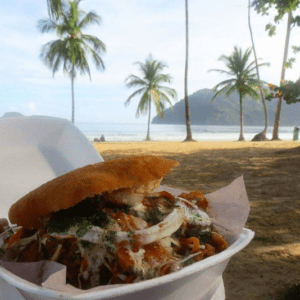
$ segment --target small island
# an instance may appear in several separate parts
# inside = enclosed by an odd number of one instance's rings
[[[212,89],[201,89],[190,95],[189,98],[191,125],[216,125],[239,126],[239,101],[238,94],[234,94],[227,98],[226,95],[216,97],[216,98],[212,103],[211,100],[214,94]],[[244,110],[245,126],[264,126],[264,116],[262,103],[249,98],[245,97],[244,102]],[[184,105],[184,100],[182,99],[173,106],[173,111],[170,108],[166,109],[163,119],[156,116],[152,119],[152,124],[185,124]],[[283,101],[280,122],[280,126],[296,126],[300,125],[300,105],[288,105]],[[277,102],[275,101],[267,101],[268,116],[269,126],[273,126]]]

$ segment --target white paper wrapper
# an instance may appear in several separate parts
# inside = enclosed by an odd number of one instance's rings
[[[230,245],[232,241],[237,239],[243,229],[249,215],[250,207],[243,179],[243,177],[239,177],[229,185],[205,196],[206,196],[209,202],[208,212],[211,218],[213,223],[220,233],[225,236]],[[28,281],[44,287],[58,291],[79,294],[103,290],[104,289],[114,288],[120,285],[110,285],[93,288],[87,291],[78,289],[66,283],[66,267],[58,263],[54,262],[43,261],[36,263],[18,263],[6,261],[4,256],[1,262],[2,266],[16,275]],[[157,190],[165,190],[177,196],[184,191],[165,186],[161,186]]]

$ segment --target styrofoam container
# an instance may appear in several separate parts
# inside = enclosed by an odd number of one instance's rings
[[[229,248],[218,254],[186,267],[177,272],[172,273],[158,278],[101,291],[86,293],[74,296],[74,294],[58,292],[41,287],[22,279],[3,268],[0,268],[0,277],[8,283],[13,286],[28,300],[33,300],[68,299],[80,299],[93,300],[97,299],[102,300],[106,299],[121,300],[145,300],[181,300],[185,299],[194,300],[210,300],[218,287],[220,278],[231,257],[248,245],[254,236],[254,232],[244,228],[238,239],[231,244]]]
[[[33,116],[31,117],[5,118],[5,119],[0,118],[0,195],[1,199],[0,204],[1,217],[7,217],[8,211],[11,205],[27,193],[44,183],[72,170],[89,164],[104,161],[98,152],[79,129],[66,119],[40,116]]]
[[[22,196],[43,183],[76,168],[92,163],[103,161],[103,159],[86,138],[73,124],[66,120],[47,117],[24,117],[24,118],[0,120],[0,168],[0,193],[2,200],[0,204],[1,217],[6,217],[9,207]],[[253,238],[255,232],[244,228],[239,237],[230,243],[230,247],[221,253],[186,267],[179,271],[154,279],[95,292],[88,292],[76,295],[47,289],[24,280],[0,266],[0,299],[22,299],[35,300],[62,299],[85,299],[90,300],[98,299],[131,300],[135,299],[160,300],[182,300],[186,299],[193,300],[221,300],[225,299],[222,274],[231,257],[248,245]],[[216,291],[220,292],[218,297]]]

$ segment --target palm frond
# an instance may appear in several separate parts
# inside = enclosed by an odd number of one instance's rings
[[[161,104],[161,108],[162,106],[165,111],[165,103],[169,104],[170,108],[173,109],[173,106],[171,100],[164,92],[160,91],[158,91],[159,101],[156,101]],[[162,114],[162,116],[164,112],[163,110]]]
[[[166,93],[172,97],[170,98],[173,98],[176,102],[177,98],[177,93],[175,89],[169,87],[163,86],[159,86],[161,85],[157,86],[157,90],[162,93]]]
[[[139,102],[138,107],[136,113],[136,117],[138,118],[141,114],[143,115],[147,114],[148,110],[150,105],[151,97],[146,91],[141,98]]]
[[[102,21],[101,17],[96,13],[97,12],[92,11],[88,13],[87,13],[79,23],[78,26],[81,29],[79,30],[84,29],[89,25],[95,24],[100,25],[101,25]]]
[[[45,19],[42,19],[38,20],[37,26],[38,30],[42,33],[46,33],[50,32],[55,31],[57,25],[53,20],[44,18]]]
[[[148,85],[148,83],[144,80],[135,75],[132,74],[128,76],[125,80],[126,86],[129,88],[139,86],[147,87]]]
[[[259,93],[250,86],[248,85],[249,86],[245,86],[242,92],[241,92],[243,96],[247,95],[249,97],[253,98],[257,101],[259,101]]]
[[[142,88],[136,91],[128,97],[124,104],[126,106],[128,106],[133,97],[135,97],[135,96],[144,92],[145,94],[146,90],[145,88]]]
[[[246,70],[247,73],[256,72],[256,65],[252,66],[252,65],[251,63],[252,68],[250,68],[250,64]],[[268,62],[264,63],[261,63],[257,65],[258,67],[259,68],[263,66],[270,66],[270,63],[266,63]],[[255,64],[255,60],[254,62],[251,62]]]
[[[159,118],[163,118],[165,110],[165,106],[162,101],[157,101],[159,102],[155,102],[155,106],[157,114]]]
[[[57,72],[59,68],[62,63],[62,53],[60,53],[54,58],[53,63],[52,69],[53,73],[53,77],[54,77],[56,70]]]
[[[230,95],[236,91],[237,91],[237,89],[236,85],[233,85],[229,87],[229,88],[225,93],[226,97],[228,98]]]
[[[217,69],[211,69],[209,70],[207,71],[209,72],[216,71],[217,72],[222,73],[232,76],[236,75],[233,73],[235,72],[230,72],[225,70]]]
[[[158,75],[154,77],[153,84],[158,85],[156,84],[163,83],[171,83],[172,79],[172,77],[168,74],[156,74]]]
[[[210,101],[211,102],[218,96],[223,94],[227,94],[225,93],[227,92],[229,88],[228,86],[225,86],[219,90],[216,90],[215,94],[214,95]]]
[[[59,61],[62,60],[68,60],[69,58],[69,54],[67,50],[67,46],[66,41],[62,40],[57,40],[49,42],[43,46],[41,52],[40,57],[48,67],[53,68],[53,75],[58,70],[58,66],[60,65]]]
[[[47,0],[48,13],[51,19],[57,19],[61,16],[63,9],[64,5],[62,0]]]
[[[235,79],[228,79],[230,80],[223,81],[218,84],[212,88],[215,93],[212,99],[211,98],[211,102],[219,95],[224,94],[228,95],[227,96],[232,93],[233,90],[237,90],[236,81]],[[217,89],[222,88],[219,90]],[[228,92],[229,90],[229,94]]]
[[[95,51],[99,53],[99,54],[107,52],[106,51],[106,45],[98,38],[97,37],[85,34],[82,34],[81,37],[85,42],[89,43],[93,47]]]
[[[105,70],[105,66],[103,61],[99,54],[86,43],[82,40],[84,39],[78,39],[77,42],[81,46],[80,53],[83,55],[85,55],[85,52],[87,52],[91,55],[93,60],[95,64],[97,69],[100,70]]]
[[[229,86],[235,85],[237,80],[235,79],[229,79],[224,81],[223,81],[219,83],[213,87],[213,91],[217,91],[220,87],[226,86],[231,87]]]

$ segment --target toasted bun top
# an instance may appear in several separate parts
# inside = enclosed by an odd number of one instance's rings
[[[9,218],[11,223],[28,228],[37,228],[43,225],[43,218],[53,212],[72,207],[85,199],[104,192],[108,192],[122,188],[132,188],[140,191],[147,191],[152,190],[159,185],[163,177],[179,164],[177,161],[167,159],[159,157],[147,155],[117,159],[107,161],[82,167],[54,179],[42,185],[29,193],[12,205],[9,211]]]

